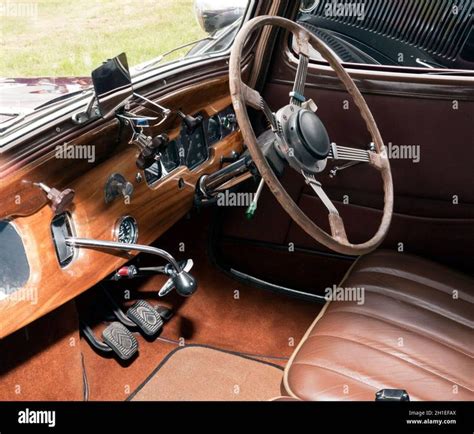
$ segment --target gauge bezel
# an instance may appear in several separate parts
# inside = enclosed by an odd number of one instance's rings
[[[137,243],[139,235],[139,231],[138,224],[137,220],[132,216],[130,215],[126,215],[121,217],[116,221],[113,231],[113,236],[116,241],[121,242],[119,238],[120,227],[122,223],[126,220],[131,220],[135,229],[134,233],[133,240],[129,242],[129,244],[133,244]]]

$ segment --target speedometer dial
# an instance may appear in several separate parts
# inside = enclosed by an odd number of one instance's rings
[[[122,243],[136,243],[138,236],[138,226],[137,222],[133,217],[129,216],[124,217],[120,218],[116,225],[115,230],[115,236],[116,240]]]

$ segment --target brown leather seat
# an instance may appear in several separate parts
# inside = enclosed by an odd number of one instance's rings
[[[285,370],[284,387],[288,395],[305,400],[374,400],[376,391],[385,388],[406,389],[412,400],[474,400],[473,385],[474,373],[473,354],[474,280],[444,267],[413,256],[384,251],[380,251],[358,259],[340,286],[341,288],[365,288],[365,303],[342,301],[328,302],[299,345]]]

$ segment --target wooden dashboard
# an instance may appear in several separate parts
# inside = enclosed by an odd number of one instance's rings
[[[54,158],[54,150],[7,175],[0,186],[0,219],[9,220],[15,227],[23,242],[30,269],[30,274],[26,284],[9,297],[0,300],[0,339],[42,316],[90,288],[129,260],[132,255],[81,248],[77,249],[74,260],[63,269],[59,264],[51,232],[51,224],[54,214],[45,199],[45,194],[37,187],[33,186],[33,182],[42,182],[57,189],[72,188],[75,192],[75,198],[69,210],[75,237],[114,240],[113,232],[116,222],[125,215],[133,216],[139,225],[138,244],[150,244],[180,219],[192,208],[196,184],[201,176],[221,169],[221,157],[227,157],[234,151],[241,153],[243,146],[240,132],[236,130],[210,147],[208,159],[193,170],[180,166],[151,187],[144,181],[137,180],[137,148],[127,143],[131,134],[127,131],[121,134],[122,139],[117,143],[119,125],[117,120],[111,120],[68,143],[74,145],[96,143],[99,154],[95,164]],[[157,102],[171,108],[183,108],[189,113],[201,112],[211,116],[231,105],[226,78],[210,80],[178,90]],[[120,198],[106,204],[104,198],[104,186],[112,173],[120,173],[128,181],[132,182],[134,191],[128,204]],[[179,129],[176,124],[160,132],[167,132],[171,139],[178,135]]]

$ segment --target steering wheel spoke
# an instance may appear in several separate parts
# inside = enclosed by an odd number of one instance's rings
[[[275,133],[277,130],[277,123],[274,114],[271,109],[267,103],[260,94],[259,92],[253,89],[244,83],[242,83],[243,96],[246,104],[255,109],[262,111],[265,116],[269,122],[272,129]]]
[[[311,186],[314,191],[321,201],[329,211],[329,215],[328,215],[331,232],[333,238],[342,243],[347,243],[348,241],[343,221],[337,209],[322,187],[322,184],[318,181],[316,179],[314,175],[303,172],[303,175],[307,184]]]
[[[371,162],[370,155],[371,151],[349,147],[342,146],[332,143],[328,157],[329,159],[338,160],[343,160],[355,162],[364,162],[369,163]]]
[[[292,92],[290,92],[290,104],[301,106],[305,101],[304,93],[309,63],[309,35],[306,31],[302,31],[297,34],[295,39],[296,49],[299,54],[299,60],[294,84]]]

